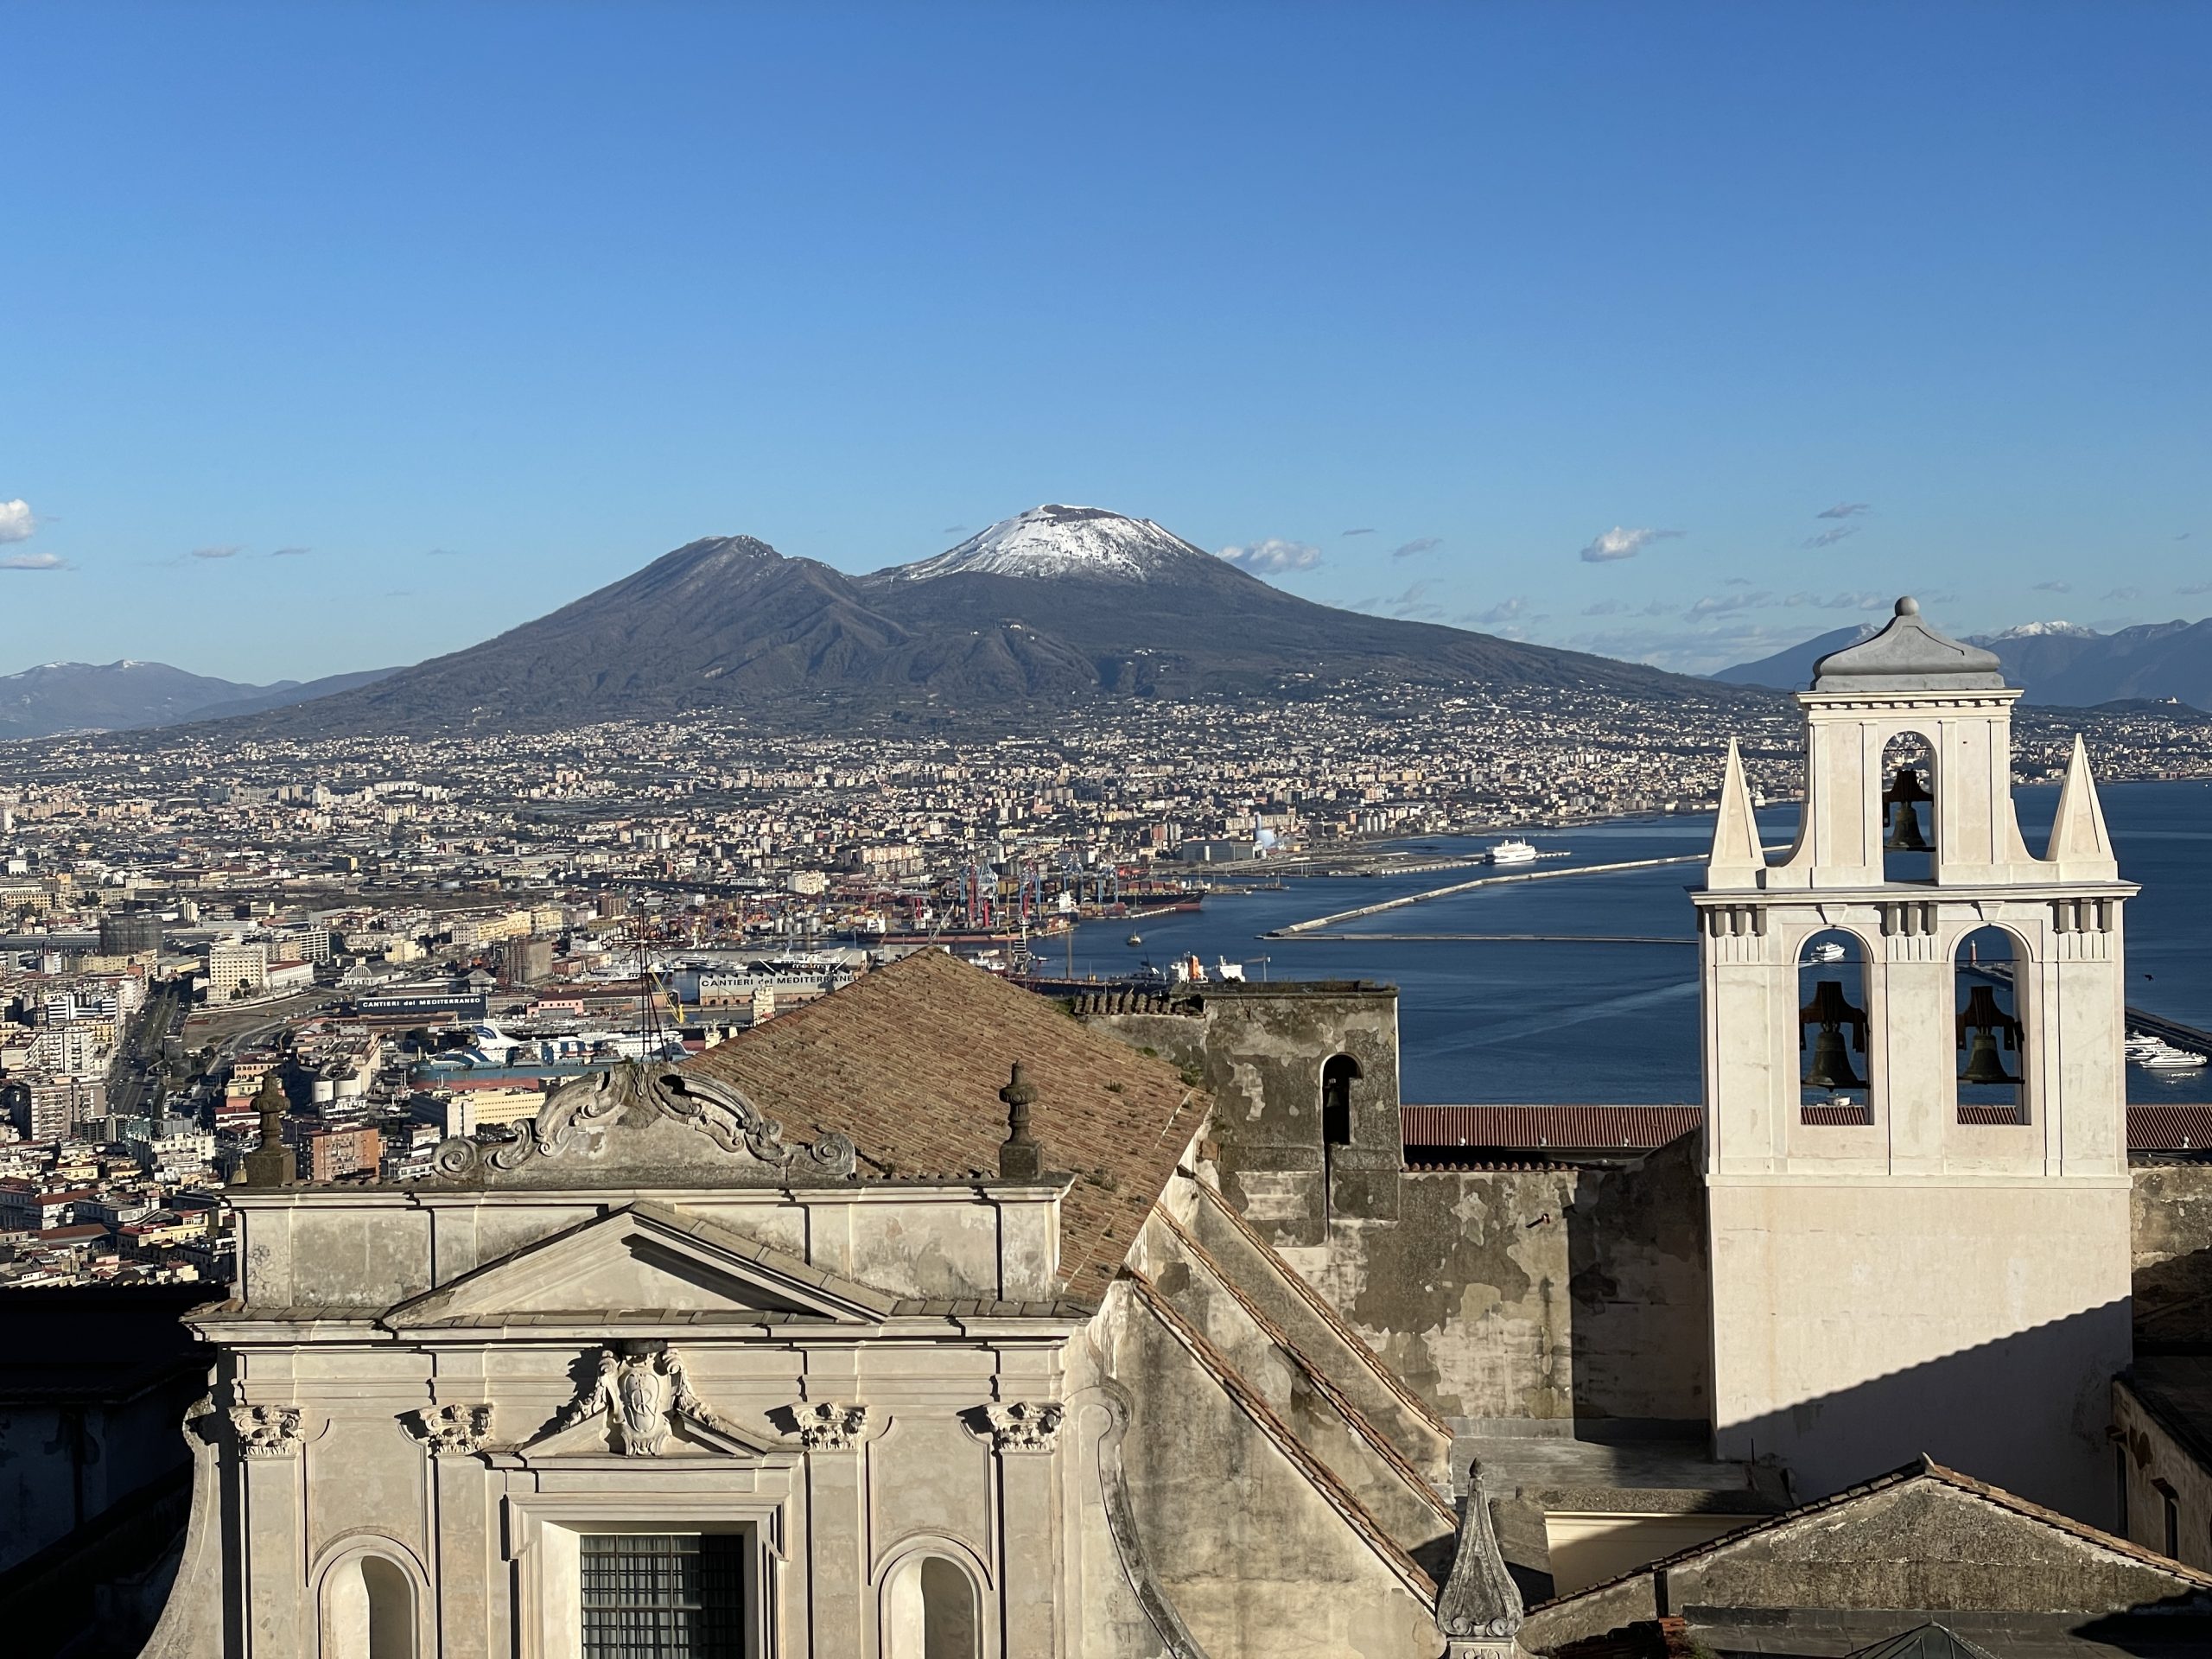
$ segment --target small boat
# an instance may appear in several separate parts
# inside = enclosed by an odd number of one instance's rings
[[[1537,849],[1525,839],[1510,838],[1492,845],[1486,853],[1486,861],[1493,865],[1515,865],[1535,861],[1539,856]]]
[[[1840,962],[1845,958],[1847,952],[1844,945],[1832,940],[1815,945],[1808,954],[1808,962],[1823,963]]]
[[[1134,932],[1128,937],[1126,943],[1131,948],[1141,947],[1144,941],[1140,934]]]

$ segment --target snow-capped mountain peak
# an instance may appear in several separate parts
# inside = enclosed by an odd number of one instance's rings
[[[939,556],[887,573],[899,581],[914,581],[966,573],[1024,577],[1086,577],[1141,582],[1169,567],[1193,559],[1211,560],[1208,555],[1154,523],[1096,508],[1058,504],[1041,505],[996,524]]]
[[[2061,620],[2026,623],[1985,637],[1991,642],[2054,636],[2099,638],[2094,629]]]

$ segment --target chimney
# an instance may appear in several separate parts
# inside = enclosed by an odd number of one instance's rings
[[[1044,1172],[1044,1148],[1030,1134],[1030,1114],[1037,1091],[1025,1081],[1020,1061],[1013,1064],[1010,1082],[999,1091],[999,1098],[1007,1105],[1008,1137],[999,1147],[999,1175],[1004,1180],[1033,1182],[1041,1179]]]

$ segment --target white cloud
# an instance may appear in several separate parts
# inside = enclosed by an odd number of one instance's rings
[[[1440,537],[1425,537],[1410,541],[1397,547],[1393,553],[1393,558],[1403,558],[1427,553],[1443,544]]]
[[[1817,513],[1816,518],[1826,519],[1842,519],[1871,511],[1870,504],[1845,502],[1835,505]]]
[[[1481,625],[1492,626],[1514,621],[1524,616],[1528,611],[1529,602],[1525,596],[1514,596],[1504,600],[1486,610],[1474,614],[1469,620]]]
[[[29,538],[36,530],[36,521],[27,502],[19,498],[0,502],[0,543],[21,541]]]
[[[1319,550],[1311,544],[1278,538],[1269,538],[1248,545],[1226,547],[1218,550],[1219,557],[1251,571],[1273,574],[1312,569],[1322,561]]]
[[[244,550],[238,544],[218,544],[191,549],[191,556],[195,559],[213,561],[232,558]]]
[[[1836,525],[1806,540],[1803,544],[1806,548],[1817,550],[1831,546],[1858,532],[1861,526],[1846,524]]]
[[[1681,537],[1685,531],[1645,527],[1630,529],[1618,525],[1599,535],[1580,550],[1580,556],[1584,562],[1599,563],[1627,559],[1637,556],[1645,546],[1657,540]]]
[[[0,558],[0,569],[16,570],[54,570],[68,569],[67,563],[58,556],[49,553],[16,554]]]
[[[2072,583],[2063,580],[2055,580],[2037,583],[2034,585],[2035,591],[2063,594],[2070,593],[2072,589]]]
[[[2212,592],[2212,581],[2204,581],[2176,588],[2177,594],[2193,596]]]
[[[1349,528],[1340,533],[1344,537],[1348,537],[1375,534],[1375,526]]]
[[[285,546],[272,550],[271,556],[299,556],[308,555],[313,550],[304,546]]]
[[[1605,600],[1593,604],[1585,608],[1580,614],[1588,617],[1599,617],[1620,614],[1628,611],[1630,607],[1623,602],[1614,600]]]
[[[2113,588],[2101,597],[2104,600],[2126,601],[2137,600],[2142,597],[2142,589],[2133,585]]]

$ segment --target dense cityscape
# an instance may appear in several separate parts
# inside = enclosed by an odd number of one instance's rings
[[[0,790],[0,1281],[30,1284],[229,1278],[220,1192],[258,1141],[272,1101],[303,1179],[391,1182],[423,1174],[435,1145],[533,1115],[551,1085],[625,1059],[707,1047],[914,949],[938,944],[1017,977],[1042,970],[1030,944],[1059,931],[1200,902],[1208,886],[1295,870],[1388,868],[1402,839],[1685,811],[1710,806],[1729,728],[1744,730],[1753,786],[1780,798],[1795,787],[1787,702],[1679,707],[1659,729],[1603,694],[1536,690],[1456,699],[1347,696],[1289,705],[1135,703],[999,739],[773,734],[721,718],[592,726],[489,753],[478,741],[245,742],[221,726],[17,746]],[[2212,727],[2152,709],[2087,716],[2101,775],[2110,779],[2212,776]],[[2016,774],[2027,783],[2056,779],[2079,715],[2023,713]]]

